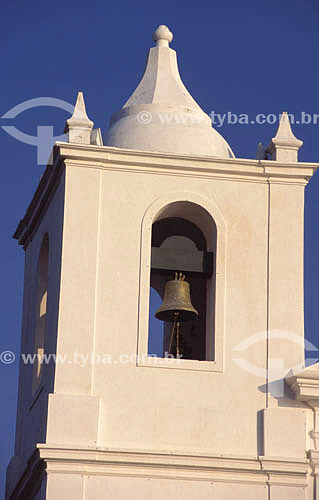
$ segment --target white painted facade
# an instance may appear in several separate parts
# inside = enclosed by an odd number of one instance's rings
[[[174,73],[164,93],[165,73],[171,69],[160,62],[171,55],[169,30],[162,26],[156,31],[151,66],[147,69],[141,84],[144,90],[126,104],[132,109],[114,119],[104,145],[86,114],[83,95],[79,94],[74,115],[68,122],[69,143],[56,143],[53,166],[48,166],[28,210],[15,235],[26,251],[22,353],[34,353],[36,348],[38,261],[43,239],[47,234],[49,245],[46,321],[44,351],[65,357],[65,361],[45,365],[36,385],[32,364],[21,364],[15,453],[7,472],[7,499],[88,500],[166,499],[307,500],[319,499],[319,485],[315,488],[319,470],[319,371],[316,366],[303,370],[295,368],[304,362],[303,243],[304,189],[318,165],[298,162],[297,155],[301,142],[294,138],[288,121],[283,119],[270,148],[272,160],[235,159],[218,132],[210,132],[206,121],[198,136],[182,124],[176,130],[177,151],[172,151],[174,134],[167,124],[137,124],[137,116],[144,104],[156,115],[164,109],[184,109],[189,97]],[[211,220],[215,223],[217,237],[214,294],[208,293],[207,335],[214,344],[214,359],[199,361],[186,358],[166,364],[147,359],[151,236],[152,224],[163,217],[183,217],[197,224],[205,236],[209,249]],[[75,363],[75,352],[83,355],[108,356],[106,362]],[[280,360],[279,367],[285,367],[277,377],[267,371],[275,358]],[[146,90],[151,87],[161,89],[151,97]],[[210,133],[211,149],[206,150]],[[141,150],[142,139],[148,147]]]

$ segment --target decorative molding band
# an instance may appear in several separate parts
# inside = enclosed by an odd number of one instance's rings
[[[309,467],[309,460],[305,458],[306,459],[292,459],[284,457],[276,457],[260,456],[259,459],[261,466],[262,470],[270,473],[274,473],[278,472],[282,473],[307,474]]]
[[[263,160],[239,158],[223,158],[207,156],[192,156],[179,154],[152,152],[104,146],[73,144],[62,142],[56,142],[56,147],[60,149],[61,156],[89,158],[90,160],[99,158],[102,161],[108,161],[115,162],[117,157],[120,162],[124,157],[131,156],[130,163],[134,164],[147,163],[155,164],[157,158],[162,164],[177,162],[187,162],[192,167],[197,164],[216,164],[233,166],[234,170],[238,164],[252,167],[263,168],[266,170],[275,172],[279,169],[291,169],[297,172],[304,168],[315,169],[319,167],[319,163],[309,162],[282,162],[271,160]],[[133,158],[138,160],[134,162]]]
[[[292,390],[295,396],[295,400],[302,401],[308,403],[312,401],[317,401],[317,405],[319,406],[319,364],[315,362],[315,364],[308,367],[303,370],[297,369],[299,370],[293,371],[293,370],[286,376],[285,380]],[[311,408],[314,404],[310,404]]]
[[[132,174],[136,173],[152,175],[159,175],[206,179],[222,181],[247,182],[255,184],[261,184],[274,183],[286,185],[295,185],[306,186],[311,176],[288,176],[275,178],[263,173],[253,175],[246,172],[232,170],[230,171],[214,169],[207,171],[192,169],[165,168],[161,165],[144,166],[131,164],[127,165],[119,165],[115,163],[101,163],[88,161],[80,159],[79,160],[66,158],[65,161],[66,166],[81,168],[89,168],[97,170],[121,172]]]
[[[65,446],[46,444],[38,444],[37,448],[31,457],[24,472],[18,481],[12,493],[7,496],[7,500],[23,500],[31,497],[40,487],[46,473],[63,474],[78,474],[85,475],[135,477],[201,481],[212,481],[228,483],[233,483],[267,485],[279,485],[293,487],[307,487],[309,477],[312,471],[307,459],[292,459],[280,457],[259,457],[181,452],[177,453],[169,451],[131,450],[104,448]],[[310,453],[317,455],[310,457],[311,461],[317,464],[318,455],[314,452]],[[316,468],[313,473],[318,473]]]
[[[62,447],[46,444],[39,444],[38,447],[41,459],[46,463],[47,473],[75,474],[128,476],[137,477],[183,479],[200,481],[211,480],[230,483],[263,484],[281,484],[291,486],[306,486],[310,468],[308,459],[290,459],[278,457],[261,457],[257,458],[236,456],[193,454],[166,452],[155,452],[139,450],[117,450],[97,448],[96,449],[71,447]]]
[[[234,176],[236,178],[246,177],[246,180],[274,177],[281,178],[282,182],[294,179],[307,183],[319,165],[315,163],[285,163],[276,161],[229,158],[230,159],[196,156],[178,155],[148,152],[92,145],[88,146],[57,142],[56,147],[59,154],[63,159],[74,165],[97,168],[122,170],[128,167],[130,171],[141,171],[155,173],[168,173],[178,175],[195,175],[199,178],[218,174],[224,177]]]

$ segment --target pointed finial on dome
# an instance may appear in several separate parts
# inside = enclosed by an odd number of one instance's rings
[[[156,44],[157,47],[169,47],[169,43],[171,43],[173,38],[173,34],[166,25],[159,25],[155,32],[153,34],[153,39]]]
[[[94,123],[88,118],[86,111],[85,103],[83,93],[79,90],[77,98],[72,117],[67,120],[66,125],[66,130],[69,134],[69,142],[75,143],[90,144],[90,138]]]
[[[292,131],[290,123],[289,116],[287,112],[283,112],[281,116],[277,132],[275,137],[271,141],[270,145],[268,149],[272,156],[272,160],[287,162],[298,162],[298,151],[304,142],[296,138]]]

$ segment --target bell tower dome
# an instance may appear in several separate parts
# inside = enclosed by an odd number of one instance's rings
[[[144,74],[142,79],[138,86],[121,110],[112,115],[110,126],[105,136],[105,145],[122,148],[191,155],[213,156],[223,158],[231,158],[235,156],[225,140],[212,126],[211,119],[200,107],[186,89],[179,74],[176,52],[168,46],[174,38],[167,26],[160,25],[152,36],[157,46],[150,49]]]

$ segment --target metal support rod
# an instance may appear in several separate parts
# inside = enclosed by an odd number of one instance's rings
[[[175,326],[175,321],[172,325],[171,330],[170,341],[169,345],[168,354],[171,354],[172,345],[174,336]]]
[[[179,360],[180,348],[180,322],[176,322],[176,356]]]
[[[172,324],[171,334],[170,339],[168,354],[172,353],[171,352],[174,336],[176,330],[176,355],[179,355],[180,351],[180,323],[181,322],[177,321],[179,314],[177,311],[174,315],[174,321]]]

